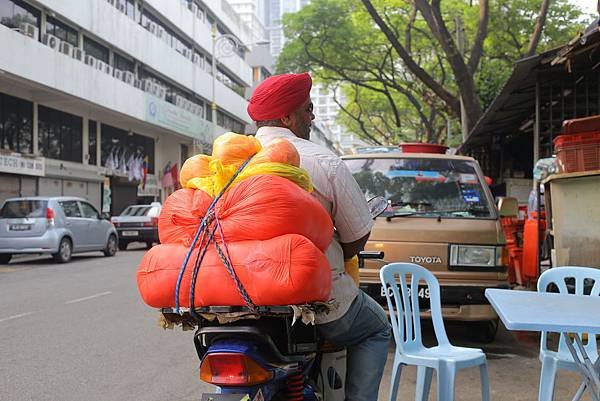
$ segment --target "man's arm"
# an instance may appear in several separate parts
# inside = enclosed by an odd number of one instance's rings
[[[370,232],[363,237],[353,242],[349,243],[342,243],[340,244],[342,248],[344,256],[344,259],[349,259],[356,255],[364,249],[365,244],[366,244],[370,234]]]

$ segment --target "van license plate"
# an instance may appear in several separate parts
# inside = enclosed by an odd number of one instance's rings
[[[430,297],[430,291],[428,287],[419,287],[418,290],[418,294],[417,294],[420,299],[429,299]],[[383,297],[387,296],[386,295],[384,286],[381,286],[380,295]],[[392,289],[388,288],[388,293],[391,297],[392,293]],[[408,290],[409,296],[411,293],[411,289],[409,286]]]
[[[31,229],[31,225],[25,224],[12,224],[14,225],[10,225],[10,230],[13,231],[26,231]]]
[[[124,231],[120,234],[122,234],[122,236],[138,236],[139,232],[137,231]]]

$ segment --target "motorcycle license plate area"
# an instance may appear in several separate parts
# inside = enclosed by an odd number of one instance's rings
[[[208,393],[204,393],[202,396],[201,401],[252,401],[249,394],[226,394]]]

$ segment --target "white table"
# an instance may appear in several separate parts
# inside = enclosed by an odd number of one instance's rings
[[[520,291],[496,289],[487,289],[484,293],[508,330],[541,331],[563,333],[567,340],[567,346],[584,379],[582,384],[576,394],[574,400],[580,399],[587,386],[594,401],[600,401],[600,358],[593,365],[584,349],[579,333],[600,334],[600,297],[595,297],[553,293],[544,293],[529,291]],[[569,341],[569,332],[574,338],[573,342]],[[578,346],[582,360],[574,347]]]

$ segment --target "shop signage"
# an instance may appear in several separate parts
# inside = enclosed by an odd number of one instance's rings
[[[14,153],[8,154],[0,153],[0,172],[26,175],[43,176],[45,175],[45,162],[43,157],[26,157],[18,153]]]
[[[137,188],[137,197],[159,197],[160,195],[158,181],[155,175],[148,175],[146,179],[146,183],[142,189],[142,183],[139,184]]]
[[[212,124],[196,115],[165,101],[160,100],[153,96],[146,95],[146,121],[178,132],[198,140],[203,140],[212,143]]]

